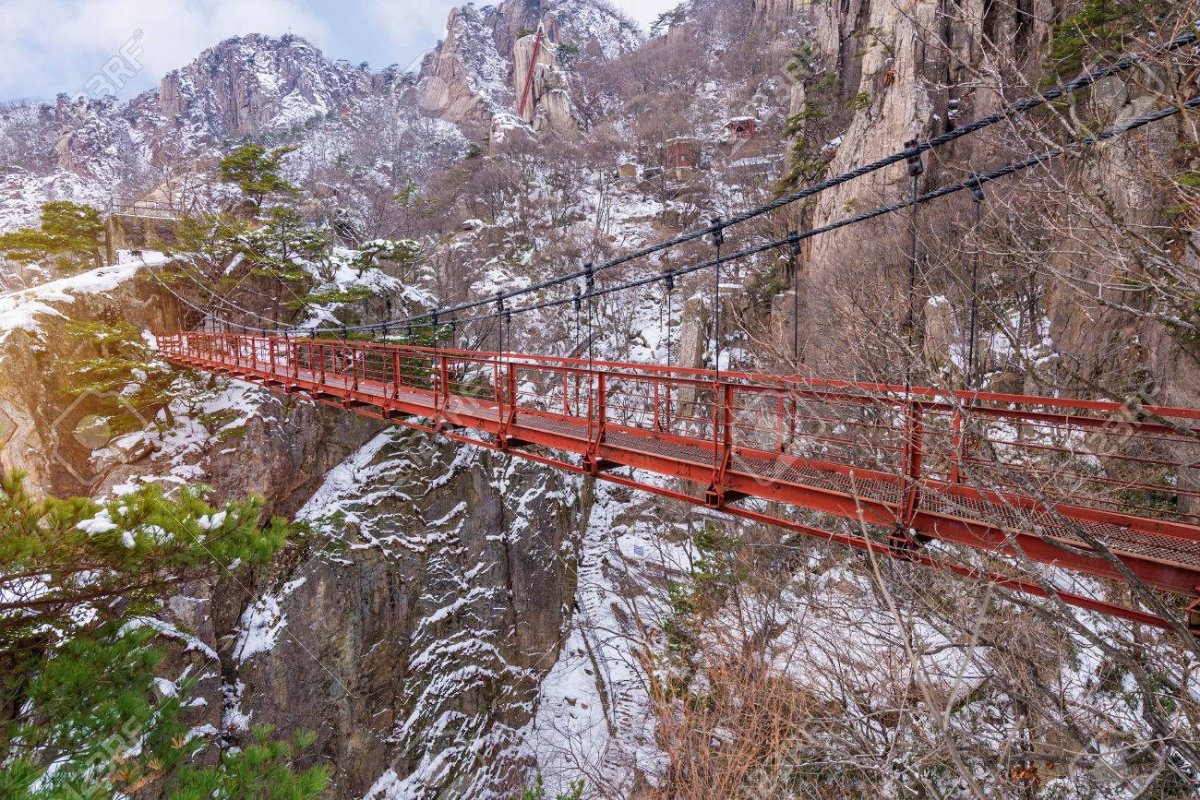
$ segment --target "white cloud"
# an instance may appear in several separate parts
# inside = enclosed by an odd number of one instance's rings
[[[71,0],[7,0],[0,31],[0,96],[48,96],[60,91],[76,92],[139,30],[143,73],[133,82],[137,87],[148,85],[169,70],[182,66],[204,49],[229,36],[251,32],[280,34],[291,31],[320,44],[328,37],[328,26],[318,17],[308,12],[295,0]]]

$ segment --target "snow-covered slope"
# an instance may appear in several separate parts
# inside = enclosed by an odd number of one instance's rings
[[[97,294],[109,292],[136,275],[144,268],[152,268],[167,262],[167,257],[160,253],[146,252],[135,256],[126,251],[120,251],[118,263],[40,284],[32,288],[0,294],[0,344],[15,330],[23,330],[36,336],[42,333],[38,318],[45,316],[68,317],[60,306],[73,304],[78,294]]]

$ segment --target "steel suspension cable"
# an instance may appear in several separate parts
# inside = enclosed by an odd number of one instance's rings
[[[801,251],[801,247],[797,231],[791,231],[788,238],[792,239],[790,246],[793,298],[792,309],[793,368],[798,370],[799,360],[799,267]]]
[[[594,299],[596,295],[594,288],[594,279],[593,275],[592,264],[588,263],[586,266],[586,293],[588,302],[587,319],[587,344],[589,368],[589,373],[592,371],[594,363],[594,353],[593,348],[594,338],[593,331]]]
[[[672,366],[672,336],[671,332],[672,322],[674,315],[673,293],[674,285],[674,273],[668,271],[664,274],[664,278],[667,306],[667,318],[665,334],[666,338],[666,362],[668,367]]]
[[[1105,78],[1125,72],[1143,63],[1150,56],[1169,53],[1198,41],[1197,34],[1189,31],[1178,36],[1163,46],[1151,49],[1148,53],[1127,54],[1107,66],[1087,71],[1067,83],[1012,103],[998,111],[852,170],[840,174],[731,217],[724,223],[724,227],[734,226],[787,206],[977,132],[990,126],[1021,115],[1055,100],[1086,88]],[[593,272],[600,272],[701,238],[715,232],[710,225],[596,264]],[[584,277],[585,273],[579,271],[547,279],[503,294],[505,299],[512,299]],[[453,314],[481,307],[492,301],[489,297],[438,309],[441,314]],[[398,321],[402,323],[426,318],[427,313]],[[377,329],[382,323],[375,323],[369,326],[358,326],[364,331]]]
[[[899,201],[800,233],[793,233],[781,239],[765,242],[722,257],[722,263],[743,259],[785,246],[793,245],[822,234],[884,216],[907,208],[911,205],[925,203],[966,190],[970,190],[1047,162],[1071,152],[1111,139],[1133,130],[1180,113],[1184,110],[1200,110],[1200,95],[1175,106],[1169,106],[1069,144],[1040,153],[1025,159],[982,174],[974,174],[971,178],[943,186],[912,198]],[[587,292],[586,298],[603,296],[614,292],[647,286],[664,279],[667,274],[677,277],[716,266],[716,259],[710,259],[663,273]],[[555,299],[515,308],[514,314],[556,307],[570,301]],[[486,320],[495,315],[488,314],[465,318],[467,322]]]
[[[949,184],[916,197],[896,202],[816,228],[757,246],[723,257],[722,262],[741,259],[845,227],[868,221],[920,203],[924,203],[976,186],[981,186],[1086,147],[1120,136],[1131,131],[1189,110],[1200,108],[1200,95],[1177,105],[1167,106],[1104,131],[957,183]],[[584,297],[589,300],[615,291],[649,285],[662,279],[661,274],[598,290],[590,288]],[[568,298],[545,301],[512,309],[515,314],[555,307],[572,301]],[[492,299],[514,297],[559,283],[559,278],[524,289],[496,295]],[[481,300],[445,309],[439,309],[437,313],[450,316],[460,311],[478,307],[492,301]],[[672,271],[677,276],[714,266],[714,259]],[[601,268],[590,265],[583,271],[574,273],[564,279],[588,277],[588,287],[594,286],[593,274]],[[356,332],[365,332],[380,329],[382,322],[368,325],[351,326],[346,329]],[[402,320],[392,320],[389,324],[403,323],[428,319],[433,311]],[[493,313],[458,319],[461,323],[491,319],[497,316]],[[278,334],[278,330],[239,325],[243,331]],[[314,334],[334,332],[340,329],[293,328],[301,332],[308,330]],[[693,233],[700,236],[716,233],[711,226]],[[905,150],[889,164],[915,155]],[[722,229],[736,223],[734,218],[722,224]],[[929,148],[920,146],[921,153]]]

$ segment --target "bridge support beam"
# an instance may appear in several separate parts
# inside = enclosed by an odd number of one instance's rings
[[[921,535],[913,529],[901,523],[897,523],[890,531],[887,538],[887,545],[896,559],[912,561],[914,555],[930,537]]]
[[[624,465],[622,463],[601,457],[593,453],[589,453],[584,458],[585,469],[588,474],[595,475],[614,470]]]
[[[718,486],[711,486],[704,492],[704,503],[707,507],[715,509],[723,509],[729,504],[738,502],[751,496],[744,493]]]

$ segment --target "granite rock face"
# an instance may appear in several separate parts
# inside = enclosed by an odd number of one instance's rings
[[[811,35],[811,70],[793,85],[790,113],[832,120],[836,138],[821,145],[819,155],[831,154],[825,174],[838,174],[900,150],[909,139],[933,137],[1034,92],[1047,67],[1054,23],[1068,7],[1058,0],[1034,0],[1005,15],[980,2],[951,6],[924,0],[900,3],[855,0],[837,7],[826,4],[754,3],[754,11],[768,19],[801,20]],[[1079,286],[1113,285],[1128,267],[1127,257],[1095,247],[1070,248],[1050,260],[1043,305],[1012,313],[1025,324],[1015,337],[1032,354],[1049,346],[1058,353],[1051,359],[1086,380],[1124,384],[1151,381],[1160,401],[1188,406],[1200,399],[1200,362],[1162,322],[1128,314],[1080,295]],[[806,250],[802,285],[807,367],[817,373],[881,375],[900,357],[898,344],[875,343],[875,351],[891,353],[879,363],[864,362],[862,343],[874,328],[897,326],[904,316],[910,218],[907,211],[815,237]],[[1082,231],[1104,223],[1094,209],[1107,203],[1128,224],[1170,232],[1166,195],[1153,189],[1148,160],[1168,174],[1181,134],[1171,121],[1096,149],[1100,156],[1075,188],[1095,196],[1091,213],[1052,221],[1061,229]],[[960,164],[999,165],[1045,147],[1030,131],[992,131],[940,147],[936,157],[928,156],[915,188],[921,193],[968,176]],[[813,205],[811,224],[816,227],[909,195],[914,188],[903,162],[820,194]],[[1068,120],[1078,132],[1087,124],[1116,125],[1155,107],[1153,75],[1128,80],[1110,79],[1078,97]],[[921,270],[936,270],[939,257],[969,241],[974,204],[966,192],[920,211]],[[1050,186],[991,184],[985,210],[1037,219],[1036,194]],[[918,316],[918,333],[944,339],[946,319]],[[1036,251],[1040,234],[1011,225],[1010,237],[1030,236],[1021,246]],[[985,259],[984,272],[1007,269],[1005,262]],[[1130,375],[1130,364],[1145,364],[1145,379]],[[921,350],[944,351],[936,342]]]
[[[352,98],[366,93],[371,86],[370,73],[342,62],[330,62],[313,46],[299,37],[276,38],[254,34],[233,38],[203,52],[200,57],[182,69],[171,72],[161,80],[157,98],[159,114],[177,125],[197,126],[214,136],[236,138],[301,125],[315,117],[338,114]]]
[[[248,602],[222,656],[226,696],[235,698],[236,709],[226,717],[317,730],[319,755],[338,768],[336,797],[382,796],[399,785],[425,797],[498,796],[520,784],[533,765],[520,731],[531,719],[539,680],[554,663],[574,592],[574,553],[579,511],[561,476],[435,440],[417,432],[393,431],[382,434],[339,470],[300,513],[319,530],[309,549],[266,581],[266,591]]]
[[[445,39],[426,59],[421,70],[419,89],[421,107],[441,117],[478,133],[496,129],[496,125],[521,113],[521,121],[538,129],[570,134],[577,131],[580,125],[568,89],[569,68],[560,54],[562,46],[582,58],[606,62],[635,49],[643,40],[634,25],[607,6],[590,0],[566,0],[562,2],[541,2],[537,0],[507,0],[497,5],[478,8],[470,4],[451,11]],[[543,30],[543,45],[540,49],[529,101],[523,111],[519,106],[530,71],[537,30]]]

